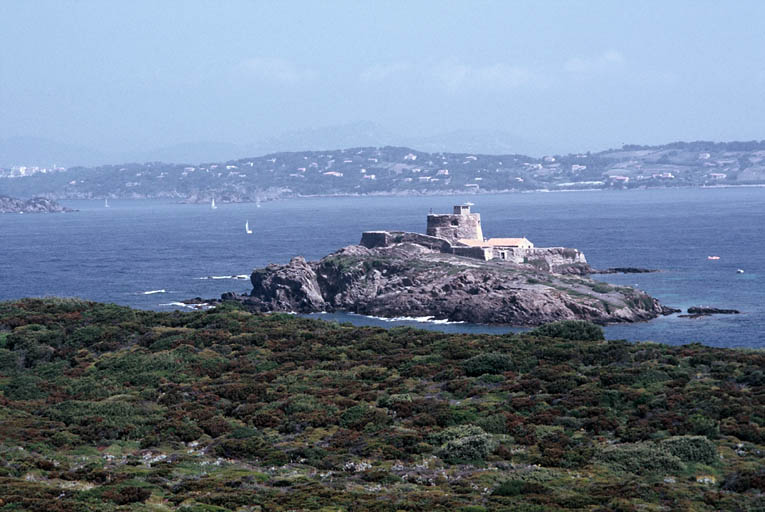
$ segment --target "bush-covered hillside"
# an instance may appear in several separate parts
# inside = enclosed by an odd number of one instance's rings
[[[237,510],[419,510],[754,510],[763,503],[765,432],[765,353],[694,346],[677,347],[600,340],[590,331],[568,328],[539,331],[558,335],[585,332],[589,342],[532,335],[487,336],[453,335],[407,329],[358,328],[279,314],[254,315],[227,304],[207,312],[159,313],[75,300],[29,299],[0,304],[0,511],[163,510],[214,511]]]

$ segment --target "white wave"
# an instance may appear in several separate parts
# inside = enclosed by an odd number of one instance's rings
[[[435,319],[428,322],[438,324],[463,324],[467,322],[463,321],[451,321],[447,319]]]
[[[242,280],[249,279],[250,275],[226,275],[222,276],[211,276],[199,277],[195,279],[202,280],[216,280],[231,279]]]
[[[159,306],[170,307],[181,307],[196,310],[210,309],[215,306],[208,303],[198,303],[188,304],[180,302],[172,302],[168,303],[159,304]]]
[[[144,295],[149,295],[162,293],[166,293],[166,290],[164,289],[158,289],[160,290],[155,290],[145,291],[141,293]]]
[[[364,315],[353,313],[350,314],[379,320],[387,322],[416,322],[421,323],[444,324],[464,324],[464,321],[451,321],[447,319],[437,319],[433,316],[411,317],[404,316],[398,317],[384,317],[369,315]]]

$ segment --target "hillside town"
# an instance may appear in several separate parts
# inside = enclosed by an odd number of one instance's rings
[[[470,193],[504,191],[610,189],[694,186],[730,186],[765,184],[765,141],[720,143],[707,142],[675,143],[659,146],[625,146],[618,150],[538,157],[520,155],[487,155],[460,153],[428,153],[404,147],[367,147],[321,151],[287,152],[224,162],[195,164],[173,164],[154,162],[63,169],[55,166],[48,168],[18,166],[1,170],[0,193],[21,197],[39,195],[60,199],[113,197],[118,198],[172,198],[188,201],[208,201],[213,195],[221,202],[236,202],[311,195]]]

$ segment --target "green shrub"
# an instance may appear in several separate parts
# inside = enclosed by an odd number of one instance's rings
[[[492,495],[497,496],[502,496],[509,497],[516,496],[522,494],[522,490],[525,482],[521,480],[509,480],[504,482],[503,482],[496,488],[492,491]]]
[[[231,509],[213,505],[197,503],[192,503],[194,504],[180,506],[179,512],[229,512]]]
[[[718,437],[719,433],[719,426],[717,421],[700,414],[694,414],[687,418],[687,429],[686,431],[692,434],[714,438]]]
[[[378,399],[378,406],[383,407],[390,407],[400,403],[411,403],[413,399],[412,400],[412,395],[408,393],[402,394],[395,394],[389,395],[385,394]]]
[[[726,475],[722,488],[726,490],[740,493],[745,492],[751,489],[755,489],[761,492],[765,492],[765,469],[761,468],[759,469],[747,470],[736,472]]]
[[[600,282],[596,282],[588,286],[595,292],[603,294],[608,293],[615,289],[613,287],[605,283]]]
[[[528,332],[528,334],[536,336],[542,336],[580,341],[595,341],[605,339],[603,331],[601,327],[588,321],[576,320],[566,320],[557,322],[545,324]]]
[[[89,325],[78,329],[72,333],[67,338],[66,343],[71,346],[77,348],[81,348],[90,347],[100,342],[104,336],[104,330],[102,327],[94,325]]]
[[[152,427],[159,421],[160,415],[159,410],[150,408],[145,404],[120,400],[93,402],[70,400],[58,403],[45,410],[45,415],[53,420],[62,422],[71,427],[80,436],[89,441],[98,441],[106,439],[127,438],[137,439],[151,431]]]
[[[230,458],[244,458],[246,459],[255,458],[259,459],[266,464],[271,464],[278,465],[285,464],[290,461],[285,453],[273,447],[273,443],[260,437],[252,437],[244,439],[225,439],[218,444],[213,448],[213,452],[218,456]]]
[[[318,467],[322,462],[330,453],[323,448],[311,446],[300,446],[287,454],[292,462],[297,462]]]
[[[468,376],[479,376],[485,374],[498,374],[512,369],[513,365],[512,360],[508,354],[494,353],[485,353],[479,354],[464,361],[462,365],[465,371]]]
[[[103,497],[108,499],[119,505],[142,502],[146,501],[151,495],[151,491],[147,489],[133,486],[126,486],[118,489],[111,489],[107,490],[103,493]]]
[[[453,440],[465,437],[479,435],[485,435],[486,433],[481,427],[470,424],[463,425],[457,425],[446,428],[437,433],[433,434],[431,437],[431,441],[437,445],[441,445]]]
[[[81,444],[81,438],[75,434],[71,433],[67,431],[59,431],[54,434],[51,438],[51,442],[54,446],[58,447],[69,446],[75,446]]]
[[[283,409],[287,415],[293,415],[299,413],[311,412],[322,408],[322,403],[313,396],[304,394],[296,394],[291,397],[289,402],[283,406]]]
[[[235,439],[244,439],[252,437],[258,434],[258,430],[251,427],[243,426],[245,427],[238,427],[234,429],[231,433],[231,437]]]
[[[348,409],[341,414],[339,421],[340,426],[347,428],[359,428],[366,424],[365,420],[368,412],[368,407],[361,405],[357,405]]]
[[[657,445],[653,443],[637,443],[608,446],[597,455],[598,460],[610,466],[615,469],[641,475],[654,474],[663,474],[681,471],[684,467],[680,458],[663,450]]]
[[[55,350],[52,346],[29,339],[23,339],[19,340],[14,340],[13,345],[14,352],[20,355],[23,362],[23,366],[28,367],[33,367],[43,362],[48,362],[52,360],[55,352]],[[9,342],[11,338],[9,335]]]
[[[436,454],[447,463],[462,463],[483,461],[497,445],[492,436],[476,425],[460,425],[454,427],[450,427],[433,436],[433,439],[442,445]]]
[[[5,384],[0,386],[0,391],[2,391],[7,398],[18,401],[27,400],[37,400],[45,397],[46,393],[40,389],[39,385],[43,382],[38,376],[22,374],[13,377]]]
[[[579,468],[584,466],[591,460],[595,453],[595,450],[590,440],[585,437],[571,437],[563,432],[553,432],[542,436],[538,444],[541,457],[541,464],[545,466],[569,468]]]
[[[543,485],[536,482],[529,482],[522,480],[512,479],[503,482],[491,492],[493,496],[511,497],[526,494],[540,494],[545,493],[547,489]]]
[[[176,419],[166,422],[161,425],[161,435],[164,437],[179,440],[183,442],[191,442],[200,438],[205,432],[191,419],[187,417],[180,419]]]
[[[13,350],[27,350],[29,346],[33,346],[37,344],[54,347],[58,345],[62,338],[61,332],[53,330],[49,330],[47,326],[38,324],[31,323],[31,324],[20,326],[6,336],[5,342],[6,348]]]
[[[483,435],[470,436],[453,440],[444,444],[438,452],[438,456],[448,463],[457,463],[480,462],[486,459],[496,446],[491,435],[485,434]]]
[[[503,414],[496,414],[480,418],[477,422],[478,426],[487,432],[494,434],[508,434],[507,421],[507,417]]]
[[[706,464],[710,464],[716,461],[717,457],[715,444],[703,436],[678,436],[663,440],[660,444],[661,447],[684,462],[698,462]]]

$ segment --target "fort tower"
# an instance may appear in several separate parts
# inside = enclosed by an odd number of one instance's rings
[[[452,243],[456,242],[461,239],[477,240],[483,242],[483,236],[481,225],[480,214],[470,212],[470,203],[454,206],[453,214],[429,214],[427,217],[427,235],[438,237],[445,239]]]

